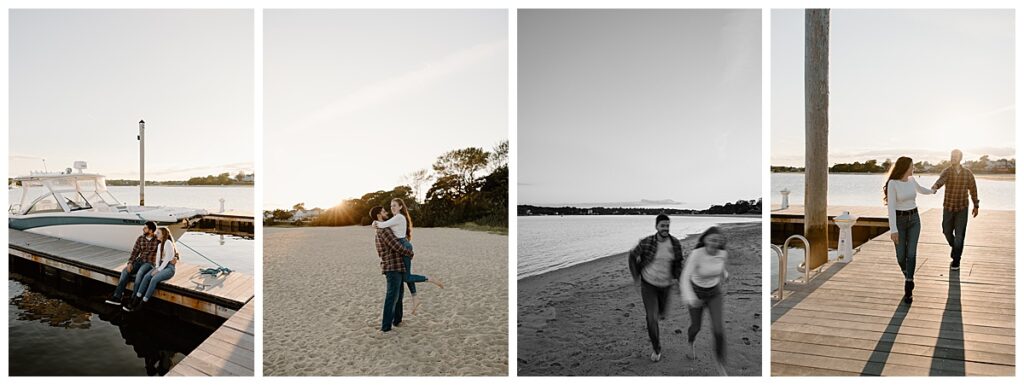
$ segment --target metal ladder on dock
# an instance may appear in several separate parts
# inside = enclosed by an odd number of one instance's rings
[[[805,284],[809,282],[812,276],[812,269],[808,269],[809,263],[809,254],[808,252],[810,244],[808,240],[802,235],[796,234],[787,238],[782,247],[775,245],[771,245],[772,250],[778,255],[779,263],[778,276],[779,274],[778,287],[772,295],[773,300],[781,300],[785,298],[785,293],[784,289],[787,282],[786,275],[788,268],[788,252],[790,248],[790,243],[796,240],[804,244],[804,262],[801,267],[802,267],[804,274],[803,282],[796,280],[790,283],[798,283]],[[820,266],[817,270],[820,272]]]

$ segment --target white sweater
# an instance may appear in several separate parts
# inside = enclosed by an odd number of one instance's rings
[[[887,186],[887,197],[889,228],[892,233],[897,233],[896,220],[896,210],[904,211],[916,208],[916,197],[917,193],[928,195],[936,194],[934,190],[920,186],[914,177],[910,177],[907,181],[895,180],[889,180]]]
[[[680,289],[682,298],[686,303],[690,303],[698,299],[690,283],[703,288],[711,288],[719,284],[723,278],[728,277],[728,273],[725,269],[725,265],[728,258],[728,253],[725,249],[720,250],[714,255],[708,254],[704,247],[692,250],[686,261],[680,281]]]
[[[172,261],[178,252],[175,243],[170,241],[166,241],[162,251],[158,246],[156,258],[156,266],[155,271],[160,271],[167,267],[170,261]]]
[[[406,238],[407,228],[407,221],[405,217],[400,213],[395,215],[387,221],[381,222],[377,221],[375,225],[379,228],[390,228],[393,232],[396,237],[402,239]]]

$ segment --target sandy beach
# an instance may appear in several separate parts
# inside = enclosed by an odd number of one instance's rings
[[[267,228],[264,235],[264,374],[268,376],[295,375],[427,376],[506,375],[508,371],[508,236],[446,228],[416,228],[413,240],[416,251],[414,273],[440,278],[447,286],[444,290],[427,283],[417,285],[422,304],[416,315],[409,314],[412,302],[407,291],[405,299],[406,316],[401,326],[384,335],[378,335],[385,292],[385,279],[380,270],[371,227],[318,227],[285,229]]]
[[[622,253],[586,263],[523,279],[518,281],[518,374],[522,376],[556,376],[577,375],[596,376],[619,375],[642,376],[678,376],[713,375],[713,338],[710,331],[709,315],[705,313],[704,328],[697,338],[697,360],[690,360],[685,357],[686,331],[690,321],[676,290],[666,320],[661,323],[663,352],[662,361],[655,363],[650,361],[651,346],[646,331],[642,300],[634,287],[627,265],[626,254]],[[730,280],[726,284],[725,313],[728,356],[727,369],[730,375],[761,376],[762,317],[761,312],[761,223],[722,225],[728,238]],[[683,240],[684,251],[688,253],[696,242],[696,235]]]

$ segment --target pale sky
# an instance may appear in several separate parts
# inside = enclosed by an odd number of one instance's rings
[[[389,190],[402,183],[402,177],[419,169],[429,169],[436,158],[445,152],[466,147],[482,147],[488,150],[508,137],[508,61],[507,10],[272,10],[264,11],[265,129],[264,133],[265,209],[289,207],[299,202],[326,208],[376,190]]]
[[[178,180],[224,172],[253,171],[254,149],[254,65],[253,12],[249,10],[10,10],[10,96],[9,177],[44,169],[43,158],[49,171],[66,169],[77,160],[88,161],[88,171],[100,173],[112,178],[138,179],[139,163],[138,121],[146,120],[146,174],[148,180]]]
[[[1015,157],[1014,119],[1014,10],[831,10],[829,163],[892,159],[902,155],[933,162],[947,159],[952,148],[959,147],[970,161],[986,154],[994,159]],[[774,10],[772,14],[772,94],[771,165],[804,166],[804,107],[803,84],[804,10]]]
[[[521,10],[518,17],[518,142],[518,204],[633,202],[643,199],[671,199],[695,208],[761,196],[761,29],[760,10]]]

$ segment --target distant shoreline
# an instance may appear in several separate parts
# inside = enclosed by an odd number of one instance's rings
[[[974,173],[975,177],[979,179],[983,179],[1005,181],[1015,181],[1015,174],[984,174]],[[829,175],[883,175],[886,173],[874,173],[852,172],[830,172]],[[788,171],[774,171],[770,174],[804,174],[804,172]],[[938,176],[938,173],[915,173],[915,175]]]
[[[752,218],[761,218],[763,214],[759,213],[757,214],[667,214],[671,217],[673,216],[696,217],[724,217],[731,218],[735,217]],[[567,216],[574,217],[599,216],[649,216],[649,214],[593,214],[591,215],[517,215],[517,217],[563,217]]]

